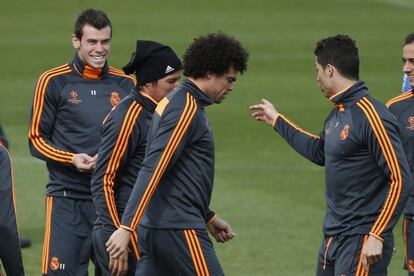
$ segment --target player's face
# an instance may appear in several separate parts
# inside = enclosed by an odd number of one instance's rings
[[[170,92],[175,89],[179,86],[179,81],[181,77],[181,71],[177,71],[177,72],[172,73],[154,83],[149,84],[148,88],[149,88],[151,95],[155,100],[159,102],[160,101]]]
[[[237,72],[235,68],[234,67],[230,67],[228,71],[224,74],[222,76],[210,75],[209,87],[207,93],[210,97],[212,97],[215,103],[220,103],[223,101],[227,94],[233,90],[233,85],[236,80],[237,76]]]
[[[86,24],[83,28],[83,34],[81,39],[77,38],[74,34],[72,37],[72,41],[73,47],[77,50],[77,54],[84,63],[92,67],[97,68],[102,68],[104,66],[110,51],[111,33],[111,28],[108,26],[103,28],[99,30],[90,25]]]
[[[411,87],[414,87],[414,43],[406,44],[403,48],[403,55],[402,59],[403,63],[403,72],[407,74]]]
[[[330,79],[328,75],[327,68],[324,69],[318,62],[315,57],[315,67],[317,74],[317,79],[318,85],[321,90],[327,98],[331,97],[333,94],[331,90],[330,83]]]

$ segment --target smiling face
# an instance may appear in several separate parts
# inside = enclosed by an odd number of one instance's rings
[[[83,27],[83,34],[80,40],[76,35],[72,35],[72,41],[73,47],[77,50],[77,54],[84,63],[90,66],[98,69],[104,66],[110,51],[111,33],[111,29],[109,25],[99,30],[88,24]]]
[[[406,73],[410,83],[410,87],[414,87],[414,43],[409,43],[411,44],[406,44],[403,48],[403,55],[402,59],[403,63],[403,72]]]

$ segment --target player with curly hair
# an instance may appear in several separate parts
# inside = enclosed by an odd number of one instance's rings
[[[136,183],[122,218],[121,227],[108,239],[107,248],[112,261],[125,254],[130,237],[138,226],[140,261],[135,275],[224,275],[208,234],[208,230],[218,242],[226,242],[235,236],[229,224],[217,216],[209,208],[213,188],[214,168],[214,141],[209,121],[205,113],[205,107],[214,103],[220,103],[232,89],[238,73],[243,73],[247,68],[248,53],[237,40],[223,33],[213,33],[195,39],[187,50],[183,58],[185,79],[180,87],[172,92],[159,103],[155,111],[148,134],[146,155]]]

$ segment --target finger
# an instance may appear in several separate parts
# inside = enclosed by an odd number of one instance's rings
[[[363,268],[365,272],[368,272],[368,263],[367,258],[365,254],[362,255],[362,260]]]
[[[260,111],[258,112],[251,113],[253,114],[250,116],[254,117],[263,116],[261,115],[262,113]]]
[[[116,259],[115,258],[113,266],[112,273],[116,275],[118,274],[118,267],[119,261],[120,260]]]
[[[109,264],[109,270],[112,271],[113,265],[113,261],[112,257],[110,257]]]
[[[126,256],[123,261],[123,275],[126,275],[128,270],[128,256]]]
[[[270,104],[270,102],[268,100],[264,99],[261,100],[262,104]]]
[[[226,234],[228,238],[228,239],[232,239],[237,235],[233,232],[228,233]]]
[[[255,104],[257,105],[253,105],[248,108],[251,110],[260,110],[258,109],[262,110],[263,109],[263,105],[261,104]]]

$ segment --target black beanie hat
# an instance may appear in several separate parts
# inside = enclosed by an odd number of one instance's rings
[[[154,41],[141,40],[137,40],[136,46],[136,50],[128,64],[123,67],[124,72],[127,74],[131,74],[135,72],[136,77],[139,85],[143,85],[147,83],[153,82],[163,78],[167,75],[182,69],[182,64],[180,60],[171,48],[167,46]]]

